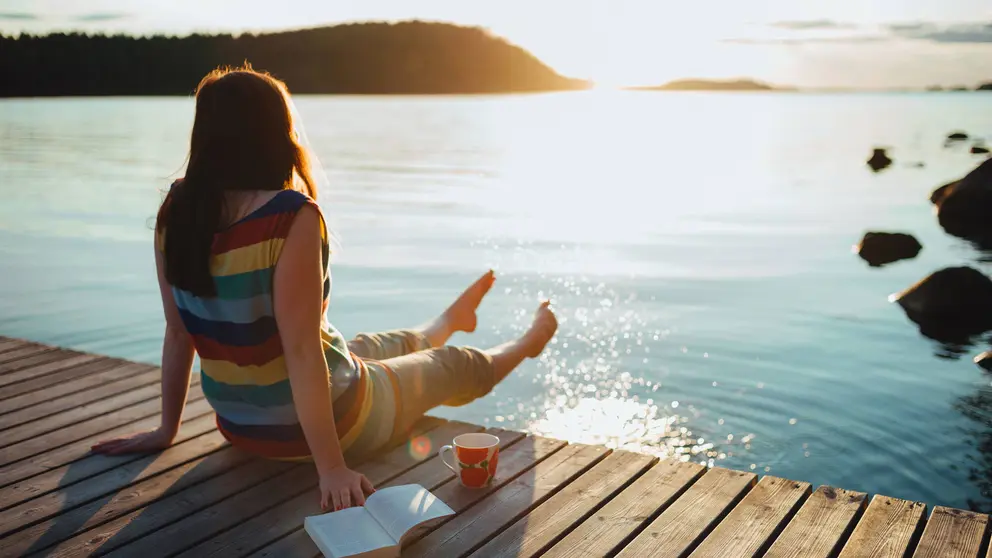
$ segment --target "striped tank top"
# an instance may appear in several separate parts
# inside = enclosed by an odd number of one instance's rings
[[[185,328],[192,338],[201,363],[201,384],[204,395],[215,411],[219,430],[232,444],[252,453],[275,459],[299,459],[308,457],[310,452],[293,403],[291,388],[273,308],[273,275],[285,240],[296,215],[305,206],[317,207],[314,201],[303,193],[287,189],[280,192],[247,216],[215,234],[212,245],[210,268],[216,289],[216,297],[204,298],[172,286],[173,295]],[[342,449],[346,452],[359,436],[371,410],[373,386],[364,362],[351,355],[343,336],[325,320],[321,333],[325,357],[329,368],[335,421]],[[329,255],[328,236],[321,217],[323,268],[327,270]],[[322,314],[326,316],[330,290],[330,274],[324,271]],[[164,250],[164,234],[157,234],[159,250]]]

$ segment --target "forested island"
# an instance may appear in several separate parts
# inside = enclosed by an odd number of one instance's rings
[[[231,35],[192,35],[184,37],[68,34],[0,36],[0,97],[127,95],[189,95],[204,74],[220,65],[240,65],[247,61],[285,81],[293,93],[354,94],[459,94],[551,91],[589,88],[588,82],[562,76],[524,49],[480,28],[416,21],[356,23],[274,33]]]

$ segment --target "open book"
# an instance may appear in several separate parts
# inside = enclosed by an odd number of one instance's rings
[[[377,491],[367,498],[365,506],[349,508],[331,513],[307,517],[304,522],[305,529],[326,558],[358,557],[365,558],[399,558],[403,536],[413,528],[437,518],[453,515],[454,511],[422,486],[413,484],[385,488]]]

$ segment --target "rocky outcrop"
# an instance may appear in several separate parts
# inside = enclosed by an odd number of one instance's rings
[[[966,338],[992,329],[992,280],[976,269],[969,267],[951,267],[937,271],[893,298],[903,309],[909,318],[920,326],[921,332],[930,337],[941,340],[953,340]]]
[[[931,193],[930,198],[931,203],[938,205],[953,189],[957,185],[959,181],[953,181],[942,186],[938,188]]]
[[[974,361],[977,365],[986,370],[992,372],[992,352],[987,351],[978,355],[974,359]]]
[[[872,267],[876,267],[906,259],[911,259],[917,256],[923,247],[916,238],[911,235],[904,233],[874,232],[867,232],[857,247],[857,254]]]
[[[874,172],[878,172],[890,166],[893,161],[887,154],[885,148],[874,148],[872,156],[867,161],[867,163]]]
[[[936,205],[938,220],[941,226],[949,233],[956,236],[985,243],[992,239],[992,159],[988,159],[960,180],[942,186],[931,194],[931,201]]]

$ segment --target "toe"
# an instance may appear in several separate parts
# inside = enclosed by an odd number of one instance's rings
[[[479,299],[489,291],[495,282],[495,277],[494,272],[491,270],[478,279],[465,291],[464,295],[468,295],[477,305]]]

